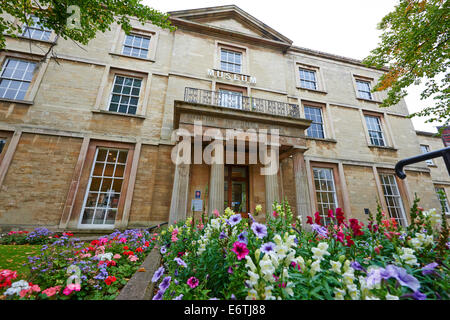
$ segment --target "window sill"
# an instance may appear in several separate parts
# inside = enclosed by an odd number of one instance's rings
[[[435,164],[427,164],[428,168],[429,167],[437,168],[438,166]]]
[[[298,89],[304,90],[317,93],[322,94],[327,94],[327,92],[325,91],[320,90],[316,90],[308,88],[304,88],[304,87],[297,86]]]
[[[134,56],[117,53],[111,52],[108,54],[115,56],[129,58],[135,59],[143,61],[151,62],[155,62],[156,61],[148,58],[134,57],[136,56]]]
[[[379,104],[383,103],[380,101],[368,99],[357,97],[357,99],[361,101],[374,103]]]
[[[34,103],[34,101],[26,100],[17,100],[4,98],[0,98],[0,102],[14,103],[26,105],[33,105]]]
[[[388,150],[393,151],[398,151],[398,149],[393,147],[387,146],[382,146],[372,145],[368,145],[369,148],[376,148]]]
[[[141,115],[133,114],[128,114],[119,112],[115,112],[104,110],[92,110],[93,113],[100,114],[112,115],[117,116],[121,116],[135,118],[142,119],[142,120],[146,119],[146,117]]]
[[[56,39],[50,40],[44,40],[31,38],[26,36],[18,35],[17,36],[5,35],[8,36],[11,38],[19,39],[24,40],[30,41],[28,40],[30,40],[34,42],[49,44],[50,45],[56,43]]]
[[[337,143],[337,140],[328,138],[318,138],[306,136],[304,137],[309,140],[314,140],[324,142]]]

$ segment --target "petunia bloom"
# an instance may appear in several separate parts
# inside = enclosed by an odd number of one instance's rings
[[[255,234],[257,238],[262,239],[267,236],[267,227],[264,225],[256,222],[252,224],[251,228],[254,233]]]
[[[199,285],[199,280],[197,278],[193,277],[192,277],[187,280],[187,284],[193,289]]]
[[[249,251],[245,243],[243,243],[236,241],[233,245],[233,249],[230,250],[236,253],[238,260],[240,260],[244,258],[249,254]]]

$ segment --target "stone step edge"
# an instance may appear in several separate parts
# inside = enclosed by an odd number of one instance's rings
[[[145,272],[136,271],[136,272],[122,289],[119,294],[114,300],[151,300],[153,296],[153,292],[155,284],[151,280],[155,272],[160,266],[162,256],[157,248],[153,248],[153,249],[148,255],[138,270],[145,267]]]

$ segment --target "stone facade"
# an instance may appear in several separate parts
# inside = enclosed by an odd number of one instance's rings
[[[54,50],[58,58],[41,62],[42,55],[55,39],[54,33],[48,41],[30,40],[22,38],[7,38],[6,50],[0,52],[3,80],[6,64],[13,59],[35,62],[36,67],[24,99],[11,99],[4,95],[0,97],[0,140],[5,142],[0,158],[0,230],[38,226],[83,232],[147,226],[222,209],[213,201],[225,196],[221,192],[229,180],[246,190],[247,212],[253,212],[256,205],[261,204],[264,212],[271,212],[271,200],[287,199],[296,215],[306,216],[324,208],[318,191],[317,170],[332,173],[334,205],[343,208],[348,216],[366,219],[365,208],[375,211],[377,198],[386,212],[390,210],[384,194],[380,173],[392,175],[395,164],[400,159],[420,154],[420,144],[428,144],[432,150],[444,147],[439,139],[414,130],[404,101],[388,109],[379,109],[379,103],[386,93],[373,93],[370,99],[360,98],[357,81],[361,80],[373,86],[384,71],[365,67],[360,61],[294,46],[290,40],[234,5],[172,12],[171,21],[179,28],[174,32],[132,20],[134,35],[150,38],[147,57],[134,57],[122,53],[126,34],[116,25],[98,36],[82,49],[70,41],[58,38]],[[223,134],[229,129],[279,129],[279,171],[273,176],[261,175],[261,159],[256,163],[249,163],[249,138],[244,136],[246,178],[221,179],[228,167],[205,164],[177,165],[172,161],[175,129],[185,129],[195,137],[194,121],[202,121],[203,129],[216,128]],[[439,207],[434,187],[442,187],[450,195],[450,180],[443,161],[436,159],[434,167],[421,163],[406,167],[406,180],[395,179],[407,221],[409,207],[416,192],[424,208]],[[83,214],[94,191],[97,153],[102,150],[122,150],[126,156],[124,175],[114,178],[118,187],[101,188],[113,178],[104,175],[99,190],[109,197],[113,192],[120,193],[104,213],[114,213],[114,222],[83,224]],[[141,79],[136,111],[131,113],[110,111],[111,95],[117,76]],[[221,55],[224,49],[240,55],[240,72],[222,72]],[[305,131],[313,122],[305,111],[309,106],[320,111],[323,137],[315,137]],[[373,145],[366,122],[365,116],[378,118],[385,145]],[[243,96],[238,109],[212,98],[221,90],[233,91]],[[307,89],[301,81],[300,69],[315,73],[314,89]],[[202,211],[192,211],[196,191],[201,191]],[[201,101],[200,94],[210,98]],[[204,142],[202,152],[208,147]]]

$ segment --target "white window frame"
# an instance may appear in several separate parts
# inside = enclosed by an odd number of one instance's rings
[[[304,116],[305,118],[313,121],[311,124],[311,126],[306,130],[308,138],[309,137],[321,139],[325,139],[326,138],[324,120],[324,115],[322,111],[322,107],[309,105],[308,104],[304,104],[303,106],[304,110]],[[318,109],[320,113],[321,121],[323,122],[315,122],[314,120],[307,118],[306,108],[314,109]],[[322,136],[324,137],[316,137],[312,135],[309,135],[309,131],[312,127],[312,124],[321,125],[322,131]]]
[[[30,88],[32,81],[33,83],[34,74],[36,66],[36,62],[31,61],[23,59],[9,57],[5,59],[3,64],[2,69],[0,73],[0,84],[4,80],[9,80],[10,82],[4,93],[5,95],[8,90],[13,82],[20,82],[20,89],[25,82],[27,85],[23,98],[17,100],[18,93],[24,90],[17,90],[15,93],[14,98],[8,98],[4,96],[0,96],[0,99],[7,99],[21,101],[25,99]],[[13,77],[17,69],[18,63],[17,63],[11,76],[12,77],[4,77],[4,73],[8,64],[8,63],[13,60],[20,62],[24,62],[27,63],[27,66],[20,78]],[[31,79],[24,79],[31,65],[33,66],[32,75]]]
[[[314,166],[312,172],[315,195],[317,208],[322,219],[327,224],[329,219],[328,216],[328,210],[330,209],[334,210],[339,207],[335,178],[334,177],[334,168],[327,168],[318,166]],[[320,173],[318,173],[318,179],[316,179],[316,171],[326,171],[330,173],[332,179],[320,179]],[[316,180],[321,187],[321,182],[325,182],[326,185],[329,189],[329,184],[331,184],[332,190],[327,190],[317,189],[316,184]],[[323,201],[322,193],[330,194],[326,198],[326,202]],[[332,200],[335,202],[328,202],[331,194]],[[321,210],[321,205],[326,212],[322,213]]]
[[[450,215],[450,209],[449,200],[447,196],[444,188],[442,187],[435,187],[435,189],[436,195],[438,199],[441,206],[442,208],[442,203],[440,197],[438,193],[439,190],[442,190],[444,193],[446,197],[444,205],[445,209],[445,213],[446,215]]]
[[[117,218],[119,211],[119,205],[115,208],[111,208],[108,200],[108,205],[105,207],[99,207],[106,210],[105,216],[104,217],[103,224],[93,224],[101,192],[102,184],[103,184],[104,172],[107,164],[114,164],[113,175],[111,176],[106,176],[107,179],[112,179],[111,184],[112,188],[115,179],[122,180],[121,189],[119,192],[114,192],[115,194],[119,194],[118,203],[120,203],[120,199],[123,194],[123,187],[125,181],[128,163],[127,162],[129,150],[119,148],[103,147],[97,146],[93,160],[88,182],[78,223],[78,229],[114,229]],[[94,208],[94,214],[91,223],[82,223],[84,214],[86,208],[93,208],[91,207],[86,207],[86,203],[89,195],[89,193],[97,193],[97,199]],[[119,151],[126,151],[127,155],[125,163],[118,163],[119,157],[118,155],[114,163],[108,161],[108,157],[110,150]],[[101,178],[100,187],[98,191],[91,192],[90,188],[93,178]],[[116,211],[115,219],[114,223],[110,224],[105,224],[106,218],[110,209]],[[93,176],[96,164],[97,163],[104,163],[102,174],[101,176]],[[98,154],[101,149],[107,150],[106,157],[104,161],[97,161]],[[123,177],[114,177],[118,165],[124,165],[123,173]]]
[[[220,70],[227,72],[242,74],[243,68],[243,59],[244,57],[242,52],[236,50],[232,50],[227,48],[221,47],[219,53],[220,54],[219,59]],[[227,58],[230,53],[233,56],[239,56],[240,58],[240,63],[232,62],[228,60],[222,60],[222,54],[223,52],[227,52]],[[228,66],[233,65],[233,70],[229,70]],[[236,66],[240,66],[238,71],[234,70]],[[222,63],[224,63],[227,67],[223,68]]]
[[[394,174],[384,173],[379,173],[380,182],[388,211],[390,217],[395,219],[399,225],[403,226],[407,226],[407,220],[405,211],[402,197]],[[387,198],[392,198],[394,202],[394,205],[390,205]],[[387,186],[393,191],[390,193],[387,192]],[[400,216],[396,216],[398,211],[400,211]],[[395,210],[395,216],[391,210]],[[383,178],[387,178],[388,182],[386,184],[386,179]]]
[[[430,148],[429,145],[420,144],[420,148],[423,155],[424,154],[430,152]],[[427,165],[431,165],[431,166],[435,165],[432,159],[429,159],[425,160],[425,161]]]
[[[120,114],[124,114],[137,115],[139,110],[139,100],[143,89],[144,79],[138,77],[116,74],[115,73],[108,103],[108,111],[112,112],[116,112]],[[122,86],[121,93],[114,92],[114,88],[116,84],[117,77],[120,77],[124,78],[124,83],[126,79],[132,79],[133,83],[130,89],[130,93],[126,94],[122,93],[123,89],[123,84],[117,84]],[[123,112],[119,111],[121,103],[120,102],[123,96],[128,97],[127,108],[127,112]],[[139,93],[137,96],[132,94],[132,91],[134,87],[134,80],[140,80],[141,84],[139,88]],[[135,113],[129,113],[130,103],[132,98],[137,98],[137,102],[135,106],[134,105],[131,107],[136,107]],[[112,101],[114,95],[119,96],[119,102],[117,102],[117,107],[117,111],[111,110],[111,104],[116,102]]]
[[[151,46],[151,40],[152,42],[151,36],[145,36],[140,34],[132,33],[128,35],[125,35],[122,46],[122,54],[125,55],[138,58],[146,59],[148,58]],[[141,38],[141,45],[143,41],[143,39],[147,39],[148,41],[148,47],[136,46],[133,45],[135,37],[136,38]],[[127,46],[126,42],[128,37],[132,37],[131,43],[133,44]],[[132,54],[134,48],[139,50],[139,54],[138,56]],[[125,49],[126,47],[130,48],[130,54],[125,53]],[[145,56],[141,56],[140,54],[143,50],[147,51],[146,55]]]
[[[226,89],[222,89],[220,87],[218,92],[219,96],[219,102],[220,106],[233,109],[242,109],[243,103],[243,93],[239,91],[234,91]]]
[[[39,18],[33,15],[28,16],[28,20],[33,20],[34,24],[31,26],[27,25],[26,23],[22,25],[22,35],[20,36],[30,39],[38,40],[43,41],[50,41],[50,40],[52,33],[52,29],[42,26],[42,25]],[[34,37],[35,31],[41,31],[42,33],[40,38],[36,37]],[[42,38],[45,36],[45,39]]]
[[[304,89],[313,90],[318,90],[318,79],[316,70],[309,69],[299,66],[301,67],[298,67],[300,87]],[[312,74],[314,79],[315,80],[306,79],[302,78],[302,72],[303,70],[303,73]],[[302,81],[308,83],[312,83],[314,84],[314,88],[312,88],[302,85]]]
[[[358,98],[368,100],[374,100],[374,97],[372,92],[371,91],[371,81],[367,80],[359,79],[361,78],[356,78],[355,80],[355,84],[358,97]],[[361,90],[360,89],[358,85],[358,83],[363,83],[368,85],[369,91]],[[368,93],[369,97],[369,98],[362,96],[361,97],[361,92]]]
[[[369,114],[364,114],[364,119],[366,126],[369,139],[371,145],[376,146],[386,147],[387,145],[385,137],[383,130],[383,127],[381,117]],[[376,119],[376,123],[379,128],[379,130],[372,129],[369,125],[368,118],[372,119]],[[381,137],[373,138],[372,137],[370,133],[371,132],[375,132],[380,133]],[[374,143],[375,139],[377,140],[381,140],[382,141],[382,145]]]

